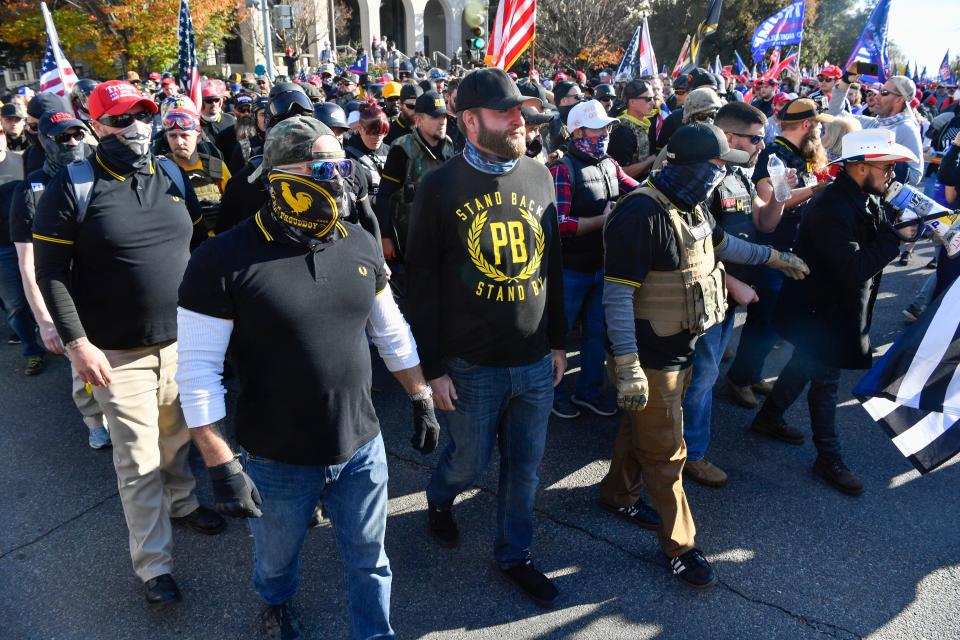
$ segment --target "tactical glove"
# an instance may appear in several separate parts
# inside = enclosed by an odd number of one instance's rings
[[[617,379],[617,404],[623,409],[629,411],[642,411],[647,404],[649,392],[647,379],[641,367],[636,353],[614,357]]]
[[[770,247],[770,256],[765,264],[784,273],[788,277],[795,280],[802,280],[810,273],[809,268],[805,262],[793,253],[784,251],[780,251]]]
[[[259,518],[263,515],[260,509],[262,502],[260,494],[250,477],[245,473],[237,456],[228,462],[208,468],[208,473],[212,482],[215,499],[215,510],[224,515],[238,518],[249,517]]]
[[[413,423],[414,431],[411,441],[413,448],[425,455],[434,451],[438,443],[440,428],[435,412],[432,395],[421,399],[413,400]]]

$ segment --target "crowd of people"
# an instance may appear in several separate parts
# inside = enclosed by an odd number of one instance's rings
[[[0,152],[0,297],[28,376],[41,375],[52,353],[70,358],[73,398],[94,449],[112,449],[134,570],[152,607],[161,608],[182,599],[172,573],[172,521],[212,536],[226,529],[225,515],[247,519],[254,537],[253,586],[265,605],[260,620],[268,638],[301,638],[295,605],[302,543],[309,527],[329,518],[342,559],[353,637],[390,637],[391,565],[384,550],[389,472],[371,387],[371,344],[411,401],[413,447],[425,455],[444,444],[426,489],[426,523],[436,543],[453,549],[460,543],[454,503],[500,453],[494,558],[506,576],[532,601],[551,608],[559,592],[533,561],[534,505],[549,419],[576,420],[583,412],[621,421],[597,499],[610,514],[655,533],[672,572],[687,586],[709,588],[718,578],[700,547],[684,481],[720,489],[728,475],[709,458],[713,395],[723,359],[732,359],[725,382],[735,403],[758,410],[748,429],[757,435],[800,446],[807,436],[783,417],[807,387],[816,474],[831,488],[856,497],[865,487],[844,461],[836,420],[840,370],[870,368],[869,330],[883,270],[892,261],[908,262],[917,233],[894,226],[899,214],[883,200],[891,181],[913,186],[952,210],[960,183],[960,108],[956,88],[894,76],[881,83],[862,83],[854,71],[826,65],[815,78],[757,80],[693,69],[685,74],[630,78],[570,69],[519,78],[494,67],[455,73],[411,66],[376,79],[324,64],[298,81],[244,75],[203,81],[200,105],[184,95],[171,73],[77,82],[68,96],[22,91],[3,99]],[[914,317],[960,273],[941,251],[930,279],[906,313]],[[200,504],[187,460],[191,445],[204,459],[215,498],[214,509]],[[792,357],[775,381],[763,378],[764,361],[781,338],[793,345]],[[579,344],[580,371],[573,386],[565,375],[569,347]],[[224,379],[233,376],[238,395],[229,431]],[[747,308],[737,350],[728,350],[737,310]],[[392,50],[373,43],[377,59]]]

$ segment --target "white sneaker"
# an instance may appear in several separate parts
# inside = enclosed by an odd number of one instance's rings
[[[91,448],[97,450],[112,446],[110,436],[106,428],[102,426],[89,429],[88,437],[88,443]]]

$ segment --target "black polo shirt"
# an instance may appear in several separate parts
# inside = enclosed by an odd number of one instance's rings
[[[16,192],[24,176],[24,162],[20,155],[7,151],[4,158],[0,163],[0,247],[12,246],[12,241],[9,234],[8,213]]]
[[[771,145],[766,146],[759,156],[752,177],[753,183],[758,186],[762,181],[770,179],[767,164],[772,153],[778,156],[783,162],[787,169],[796,169],[798,182],[797,188],[817,185],[817,180],[813,172],[813,168],[797,147],[784,137],[778,136]],[[779,250],[791,250],[794,245],[801,218],[801,211],[805,203],[784,210],[782,218],[776,229],[770,233],[757,233],[757,242],[761,244],[769,244]]]
[[[84,220],[78,223],[76,198],[66,170],[52,178],[39,202],[33,226],[37,281],[61,338],[66,342],[85,336],[100,349],[132,349],[176,340],[177,291],[192,248],[205,238],[200,206],[193,189],[184,174],[185,194],[181,194],[153,156],[142,168],[122,172],[97,152],[90,160],[95,178],[90,203]]]
[[[205,242],[192,256],[179,291],[179,306],[205,315],[234,320],[231,345],[240,387],[236,420],[238,441],[249,453],[289,464],[322,465],[341,464],[379,433],[379,424],[370,398],[371,364],[365,329],[376,296],[386,291],[387,281],[382,253],[375,238],[355,224],[338,224],[338,239],[309,248],[285,238],[282,228],[263,210],[230,230]]]
[[[52,177],[47,174],[44,170],[40,169],[31,173],[20,183],[13,196],[10,208],[9,231],[11,241],[15,243],[32,243],[32,226],[38,203]]]
[[[604,230],[605,257],[605,280],[637,287],[641,286],[649,271],[677,271],[680,267],[679,248],[675,232],[667,215],[655,201],[647,196],[638,194],[621,201]],[[639,359],[643,367],[662,370],[679,370],[691,366],[697,335],[684,330],[669,336],[658,336],[648,320],[635,319],[635,327]],[[715,247],[722,241],[725,234],[707,211],[704,224],[709,226]],[[692,214],[681,213],[688,225],[694,226]]]

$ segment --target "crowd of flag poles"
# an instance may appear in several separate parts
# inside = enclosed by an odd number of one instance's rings
[[[907,329],[853,391],[869,415],[888,432],[895,446],[922,474],[935,469],[960,452],[960,316],[950,312],[960,306],[960,280],[929,306],[919,321]],[[755,31],[750,45],[754,64],[750,78],[775,78],[789,68],[797,69],[803,32],[804,0],[796,0],[761,23]],[[509,70],[529,47],[531,69],[535,69],[533,54],[536,26],[536,0],[500,0],[484,63]],[[846,66],[856,61],[875,63],[880,71],[876,81],[884,81],[889,75],[910,75],[909,64],[900,69],[891,69],[887,54],[887,28],[890,0],[879,0],[854,47]],[[67,95],[78,78],[63,53],[51,15],[44,2],[40,2],[48,39],[41,67],[40,91]],[[179,49],[178,72],[184,93],[200,104],[201,81],[188,0],[181,0],[178,24]],[[628,45],[617,72],[617,78],[656,74],[658,67],[645,17]],[[675,77],[689,68],[700,65],[702,42],[718,28],[723,0],[708,0],[706,13],[693,35],[687,35],[671,74]],[[927,77],[926,66],[919,73],[915,62],[912,75],[915,80],[955,81],[948,50],[935,78]],[[747,65],[736,51],[734,65],[722,66],[718,55],[713,64],[713,72],[747,74]],[[797,49],[781,59],[780,47],[796,44]]]

